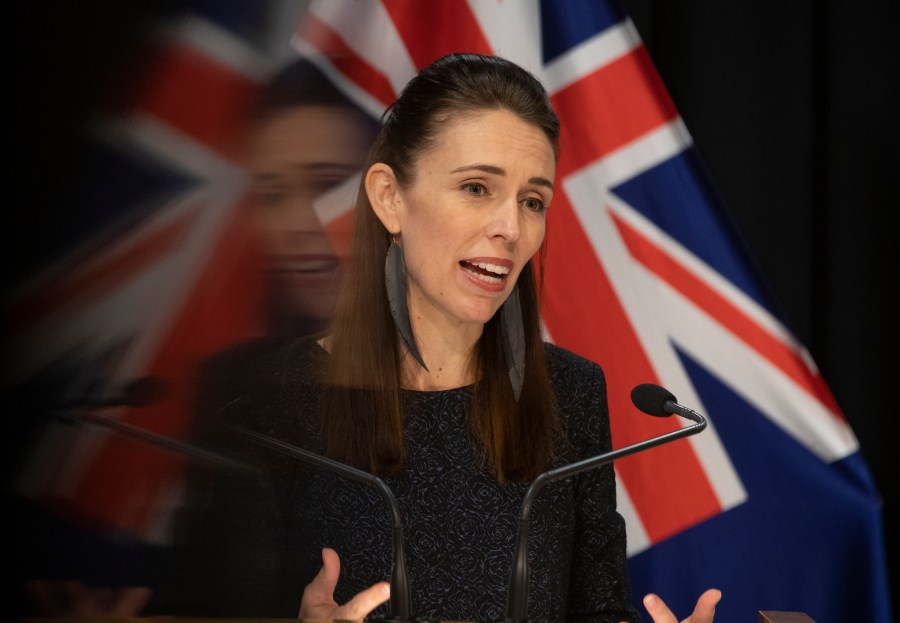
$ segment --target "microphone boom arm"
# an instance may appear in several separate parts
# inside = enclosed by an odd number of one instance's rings
[[[393,616],[386,620],[406,621],[411,620],[410,613],[412,608],[410,595],[401,517],[399,511],[399,507],[392,492],[383,480],[372,474],[341,463],[233,423],[224,422],[230,430],[251,441],[303,461],[327,468],[344,476],[361,483],[374,486],[381,494],[391,511],[393,522],[392,532],[393,540],[393,565],[391,581],[391,601]]]
[[[60,413],[56,414],[57,419],[69,424],[76,423],[86,423],[112,430],[122,435],[145,443],[184,454],[194,459],[217,465],[239,469],[248,469],[247,465],[240,462],[168,436],[161,435],[137,426],[84,411],[76,414],[68,413]]]
[[[521,621],[526,620],[529,575],[527,559],[527,550],[530,525],[530,515],[533,502],[541,488],[548,483],[560,480],[603,465],[632,454],[685,437],[699,433],[707,427],[707,421],[703,416],[695,411],[676,405],[682,408],[673,411],[679,415],[695,422],[695,424],[594,457],[546,471],[535,478],[524,495],[519,522],[508,600],[507,621]]]

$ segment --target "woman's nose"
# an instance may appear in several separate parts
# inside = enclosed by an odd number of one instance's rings
[[[514,197],[500,202],[491,215],[491,220],[488,226],[488,235],[492,237],[497,236],[501,237],[510,242],[515,241],[519,238],[520,232],[520,208],[517,199]]]

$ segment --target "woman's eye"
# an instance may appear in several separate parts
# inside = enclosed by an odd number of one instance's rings
[[[485,194],[486,190],[485,186],[479,183],[471,182],[463,185],[462,188],[466,193],[473,195],[480,196]]]
[[[523,200],[523,205],[530,210],[538,212],[544,211],[547,207],[545,203],[539,199],[535,198],[527,198]]]
[[[347,179],[346,176],[326,175],[320,175],[316,176],[310,176],[302,180],[298,185],[298,191],[303,192],[310,197],[314,198],[334,188]]]
[[[286,194],[283,190],[277,189],[256,189],[256,195],[260,205],[267,206],[275,206],[283,203]]]

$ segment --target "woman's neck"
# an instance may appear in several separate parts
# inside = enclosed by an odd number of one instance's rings
[[[406,351],[405,346],[401,344],[401,352],[405,353],[401,361],[401,388],[425,391],[452,389],[472,384],[475,380],[472,354],[439,352],[439,358],[435,353],[429,354],[422,354],[427,370],[421,367],[414,357]]]
[[[421,335],[419,331],[416,332],[417,347],[428,370],[423,368],[407,350],[405,344],[400,343],[400,350],[404,355],[401,360],[401,384],[403,388],[429,391],[455,388],[470,385],[475,382],[475,351],[482,327],[475,330],[469,327],[463,327],[456,330],[448,330]]]
[[[464,339],[451,340],[445,339],[424,341],[417,346],[428,369],[424,369],[408,351],[398,334],[398,347],[401,354],[400,371],[400,382],[403,389],[430,391],[452,389],[473,384],[476,379],[476,373],[474,368],[475,350],[480,333],[475,337],[468,336]],[[331,335],[325,335],[316,341],[327,352],[331,351]]]

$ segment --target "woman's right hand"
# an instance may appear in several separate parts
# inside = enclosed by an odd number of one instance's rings
[[[389,600],[390,595],[390,585],[386,582],[380,582],[359,593],[343,605],[336,604],[333,595],[340,573],[340,560],[338,555],[333,549],[324,548],[322,552],[323,566],[317,575],[304,590],[298,618],[312,621],[347,620],[362,620],[371,613],[374,609]]]
[[[88,586],[77,580],[56,581],[32,580],[26,584],[28,595],[39,617],[124,618],[136,618],[150,599],[152,591],[147,587],[130,587],[120,588]]]

